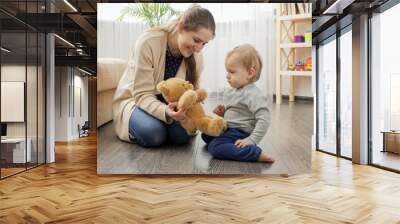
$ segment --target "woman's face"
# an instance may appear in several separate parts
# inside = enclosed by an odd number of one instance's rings
[[[178,31],[177,41],[178,43],[178,47],[182,55],[187,58],[191,56],[194,52],[199,52],[203,49],[204,45],[208,43],[212,38],[213,36],[212,31],[203,27],[201,27],[193,31],[187,31],[183,28],[179,28]]]

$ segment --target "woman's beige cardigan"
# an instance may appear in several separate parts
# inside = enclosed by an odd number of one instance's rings
[[[115,131],[120,139],[126,141],[130,141],[129,136],[129,120],[134,107],[137,106],[162,121],[169,123],[173,122],[166,116],[166,111],[167,105],[159,101],[155,96],[160,93],[156,90],[156,85],[164,79],[165,65],[165,59],[167,43],[167,33],[160,30],[153,30],[151,31],[146,31],[137,38],[133,52],[130,57],[126,69],[119,82],[114,96],[113,105],[113,120]],[[202,59],[201,54],[195,54],[197,74],[201,74],[202,68]],[[186,78],[186,70],[184,60],[177,71],[176,77]]]

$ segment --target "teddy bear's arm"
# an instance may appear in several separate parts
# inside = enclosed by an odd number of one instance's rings
[[[212,118],[208,116],[205,116],[205,117],[195,120],[197,127],[201,132],[206,134],[210,136],[218,136],[224,132],[227,128],[227,124],[225,120],[224,119],[220,117]]]
[[[179,98],[178,105],[178,109],[183,109],[185,110],[193,106],[197,101],[197,93],[193,90],[188,90]]]
[[[197,102],[203,102],[207,97],[207,92],[203,89],[198,89],[196,90],[197,96]]]

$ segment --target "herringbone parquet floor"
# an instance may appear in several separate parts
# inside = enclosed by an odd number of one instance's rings
[[[0,181],[0,223],[158,223],[367,223],[378,224],[400,223],[400,175],[367,166],[352,165],[350,161],[336,158],[332,156],[317,152],[312,152],[312,173],[287,177],[273,176],[130,176],[123,175],[97,176],[96,171],[96,140],[93,136],[80,141],[56,145],[56,163],[40,167],[7,179]]]

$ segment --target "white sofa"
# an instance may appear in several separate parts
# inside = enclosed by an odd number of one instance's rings
[[[98,127],[112,120],[112,103],[115,90],[122,75],[126,67],[127,63],[125,60],[116,58],[98,58],[97,61],[97,127]]]

